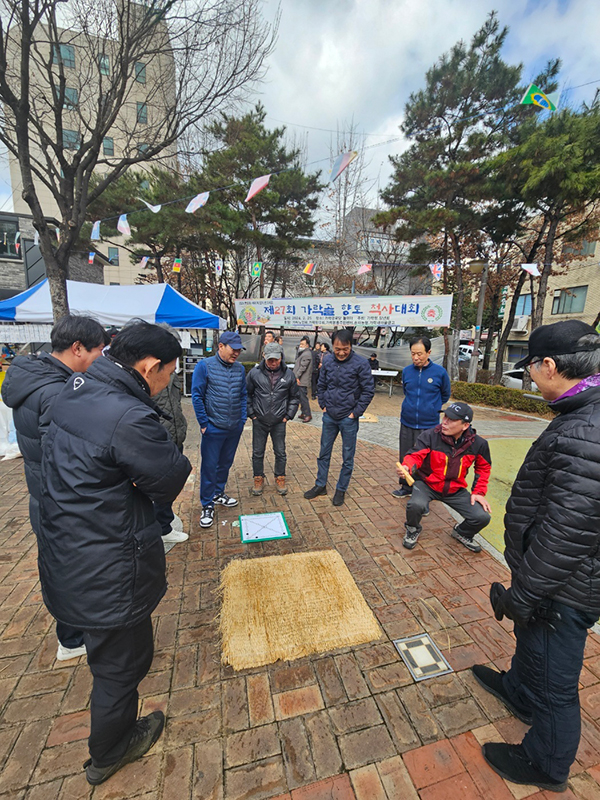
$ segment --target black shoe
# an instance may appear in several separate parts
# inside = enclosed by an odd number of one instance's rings
[[[164,729],[165,719],[163,712],[155,711],[147,716],[138,719],[134,728],[129,745],[125,753],[119,761],[106,767],[95,767],[91,759],[85,762],[84,766],[88,783],[95,785],[101,784],[127,764],[140,758],[155,744]]]
[[[416,546],[418,538],[420,534],[420,530],[413,529],[409,530],[407,529],[403,539],[403,546],[407,549],[412,549]]]
[[[399,498],[403,498],[408,497],[413,493],[409,488],[405,487],[400,487],[400,488],[391,492],[392,496]]]
[[[532,725],[532,717],[531,713],[524,709],[516,707],[508,696],[504,687],[502,679],[506,671],[499,672],[483,665],[475,665],[471,668],[474,676],[477,681],[483,688],[501,701],[509,710],[515,716],[527,725]]]
[[[478,543],[462,534],[457,530],[457,526],[454,526],[451,532],[451,537],[460,542],[463,546],[472,552],[477,553],[481,552],[482,548]]]
[[[303,494],[306,499],[313,499],[320,495],[324,495],[327,494],[327,490],[326,486],[320,486],[316,485]]]
[[[345,501],[345,492],[340,490],[336,489],[331,503],[335,506],[341,506]]]
[[[555,792],[565,792],[568,786],[568,781],[556,781],[546,774],[529,760],[522,745],[514,745],[503,743],[487,743],[482,746],[483,755],[486,761],[498,775],[507,780],[519,784],[534,785],[544,790]]]

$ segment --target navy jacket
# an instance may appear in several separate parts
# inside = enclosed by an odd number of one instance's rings
[[[196,365],[192,378],[192,402],[200,428],[206,427],[209,421],[216,427],[225,430],[235,430],[244,426],[247,416],[247,400],[246,373],[243,365],[237,362],[230,364],[223,361],[218,354],[201,361]]]
[[[44,352],[37,356],[19,356],[14,359],[5,377],[2,387],[2,398],[6,405],[13,409],[13,416],[19,447],[24,459],[25,472],[30,498],[29,506],[31,526],[37,536],[39,528],[39,508],[42,450],[42,439],[50,424],[53,406],[56,398],[73,372],[70,368],[49,354]]]
[[[50,613],[59,621],[80,629],[117,629],[136,625],[153,611],[166,591],[165,560],[160,524],[156,520],[153,503],[172,503],[183,487],[192,468],[160,423],[157,409],[139,380],[108,357],[99,357],[84,374],[73,374],[54,404],[53,420],[45,437],[42,460],[38,556],[43,597]]]
[[[357,419],[364,413],[374,396],[374,380],[368,360],[359,355],[355,351],[351,351],[350,356],[344,361],[340,361],[332,354],[326,354],[323,358],[318,381],[318,401],[321,408],[326,410],[330,417],[336,420],[343,419],[353,413]]]
[[[451,393],[451,386],[448,374],[443,367],[429,360],[427,365],[420,369],[411,364],[404,368],[402,372],[402,382],[405,397],[402,404],[400,420],[402,425],[415,429],[431,429],[440,423],[439,415],[443,404],[447,402]]]

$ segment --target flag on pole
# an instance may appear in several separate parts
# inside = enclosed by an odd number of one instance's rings
[[[89,250],[88,257],[88,264],[94,264],[95,252]]]
[[[246,197],[244,202],[246,203],[253,197],[261,191],[268,186],[271,175],[272,174],[268,174],[255,179],[252,183]]]
[[[262,270],[262,262],[254,262],[252,267],[251,270],[251,277],[256,277],[260,278]]]
[[[146,257],[142,257],[139,266],[140,269],[144,269],[146,266],[149,260],[149,257],[145,256]]]
[[[525,263],[520,266],[524,270],[534,277],[539,277],[541,274],[538,268],[537,263]]]
[[[197,195],[190,201],[185,209],[186,213],[193,213],[199,208],[205,205],[209,198],[209,192],[205,192]]]
[[[117,228],[121,233],[128,236],[131,235],[131,230],[127,218],[127,214],[121,214],[118,220]]]
[[[310,276],[314,274],[315,268],[315,263],[311,262],[306,264],[308,265],[304,268],[303,273]]]
[[[527,105],[532,104],[544,109],[552,111],[556,110],[558,103],[559,96],[558,93],[545,94],[535,84],[530,84],[530,85],[525,92],[519,104]]]
[[[440,264],[430,264],[430,270],[435,281],[439,281],[441,279],[443,272],[443,266]]]
[[[366,274],[372,270],[372,264],[362,264],[358,270],[358,275]]]
[[[339,176],[358,155],[358,151],[351,151],[340,154],[335,160],[330,173],[330,183],[334,182]]]
[[[162,205],[152,205],[146,201],[142,198],[136,198],[146,205],[146,207],[154,213],[156,214],[157,213],[161,211]]]
[[[223,268],[223,260],[221,259],[216,259],[215,262],[215,272],[217,277],[218,277],[222,274]]]
[[[180,258],[175,258],[174,261],[172,271],[176,273],[180,273],[182,264],[182,259]]]
[[[100,240],[100,221],[98,220],[93,223],[93,225],[91,235],[91,240]]]

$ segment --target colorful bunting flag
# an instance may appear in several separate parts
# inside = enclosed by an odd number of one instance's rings
[[[251,271],[251,276],[260,278],[262,270],[262,262],[254,262]]]
[[[95,253],[96,252],[90,251],[88,255],[88,262],[89,264],[93,264],[94,263]]]
[[[15,245],[19,242],[21,234],[18,230],[15,234],[14,241]]]
[[[598,334],[600,334],[600,322],[599,322],[596,327],[595,329]]]
[[[180,258],[175,258],[173,265],[172,271],[176,273],[180,273],[182,264],[182,259]]]
[[[93,225],[90,239],[94,241],[100,240],[100,221],[98,220],[93,223]]]
[[[55,229],[55,231],[57,242],[60,242],[60,230],[57,226]]]
[[[358,155],[358,151],[351,151],[340,154],[335,161],[330,172],[330,183],[334,182],[339,176]]]
[[[145,204],[144,205],[155,214],[160,212],[162,205],[152,205],[146,201],[142,198],[136,198]]]
[[[261,191],[268,186],[271,175],[272,174],[268,174],[255,179],[252,183],[249,190],[244,202],[246,203],[253,197]]]
[[[19,255],[20,251],[20,242],[15,242],[15,246],[16,254]]]
[[[548,94],[548,95],[543,92],[535,85],[531,84],[527,89],[519,104],[525,105],[532,104],[547,110],[555,111],[556,110],[558,99],[557,93]]]
[[[311,262],[306,264],[308,265],[304,268],[303,273],[310,276],[314,274],[315,268],[315,263]]]
[[[209,198],[209,192],[205,192],[197,195],[190,201],[185,209],[186,213],[193,213],[199,208],[205,205]]]
[[[441,279],[443,272],[443,266],[439,264],[430,264],[430,270],[435,281],[439,281]]]
[[[142,257],[139,266],[140,269],[144,269],[146,266],[149,260],[149,257],[145,256],[146,257]]]
[[[521,268],[527,272],[534,277],[539,277],[541,274],[538,268],[537,263],[526,263],[521,265]]]
[[[3,242],[5,246],[7,243],[7,232],[5,231],[3,235]]]
[[[117,228],[122,234],[127,236],[131,235],[131,230],[127,218],[127,214],[121,214],[118,220]]]
[[[216,259],[215,262],[215,268],[216,276],[218,277],[222,274],[223,268],[223,260],[221,259]]]
[[[357,274],[360,275],[370,272],[372,269],[372,264],[362,264],[359,269]]]
[[[34,234],[34,245],[37,246],[39,245],[39,232],[36,230]]]

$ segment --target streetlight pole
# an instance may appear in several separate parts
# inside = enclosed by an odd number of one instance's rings
[[[470,271],[474,274],[481,274],[481,279],[478,303],[475,333],[473,349],[469,365],[468,376],[468,383],[475,383],[477,375],[479,348],[481,337],[481,331],[485,301],[488,276],[489,265],[488,261],[475,260],[470,262],[469,267]]]

